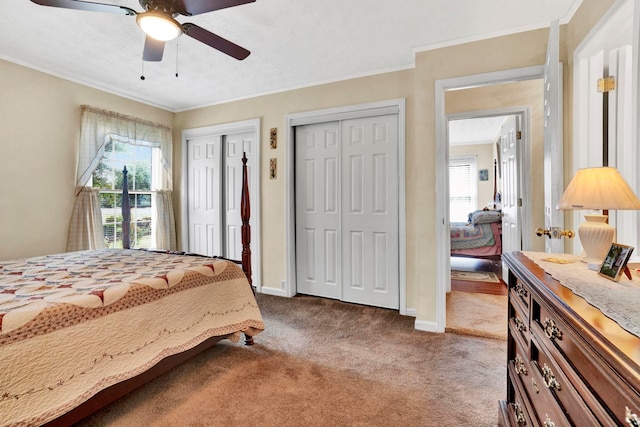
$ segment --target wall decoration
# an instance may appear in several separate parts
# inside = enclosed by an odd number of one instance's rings
[[[277,128],[271,128],[270,131],[270,148],[273,149],[277,148]]]
[[[482,181],[488,181],[488,169],[483,169],[479,170],[479,180]]]
[[[276,158],[272,158],[271,160],[270,158],[270,179],[276,179],[277,175],[277,160]]]

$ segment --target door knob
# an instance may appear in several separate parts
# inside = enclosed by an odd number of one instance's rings
[[[576,235],[573,230],[561,230],[557,227],[551,227],[550,229],[536,228],[536,236],[542,236],[546,235],[550,238],[555,239],[561,239],[563,236],[568,238],[572,238]]]

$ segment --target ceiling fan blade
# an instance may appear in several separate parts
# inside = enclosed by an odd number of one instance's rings
[[[180,0],[177,6],[177,12],[186,16],[190,16],[240,5],[254,2],[257,0]]]
[[[129,15],[135,15],[138,13],[134,10],[123,6],[108,4],[96,3],[79,0],[30,0],[39,5],[81,10]]]
[[[191,23],[185,23],[182,27],[185,34],[224,53],[237,59],[242,60],[249,56],[250,52],[242,47],[215,34],[203,28]]]
[[[143,54],[143,60],[146,61],[157,62],[162,61],[165,43],[166,42],[157,40],[147,35],[145,39],[145,42]]]

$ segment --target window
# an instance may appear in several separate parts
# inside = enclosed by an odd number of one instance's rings
[[[130,248],[149,248],[153,246],[153,218],[155,210],[153,205],[154,195],[152,188],[156,188],[154,180],[154,174],[159,167],[160,148],[143,141],[134,141],[114,135],[108,135],[104,148],[104,152],[92,176],[92,186],[101,189],[99,194],[105,243],[106,248],[123,248],[122,229],[122,205],[123,167],[127,166],[129,199],[131,209],[130,242]]]
[[[114,112],[81,105],[80,142],[75,186],[76,198],[69,228],[67,251],[87,250],[105,248],[105,243],[110,247],[120,247],[122,243],[122,205],[121,194],[123,166],[128,166],[133,220],[130,229],[130,247],[150,247],[169,250],[177,249],[172,197],[172,130],[167,126]]]
[[[467,222],[469,213],[477,209],[477,160],[476,156],[456,156],[450,158],[449,167],[450,197],[450,222]]]

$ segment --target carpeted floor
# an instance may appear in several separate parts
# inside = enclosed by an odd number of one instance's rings
[[[355,426],[497,426],[498,401],[506,394],[506,341],[447,333],[437,334],[414,330],[414,319],[389,310],[367,307],[312,297],[300,296],[290,299],[258,294],[258,299],[267,329],[256,337],[256,344],[251,347],[229,343],[221,343],[154,381],[105,408],[80,424],[84,426]]]
[[[508,322],[507,313],[508,301],[507,296],[478,293],[452,291],[447,294],[446,332],[506,340],[508,331],[507,326]]]

